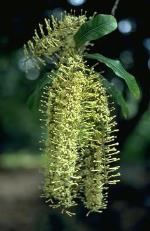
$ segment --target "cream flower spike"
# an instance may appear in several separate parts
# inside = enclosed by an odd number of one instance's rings
[[[79,28],[87,19],[86,15],[77,16],[66,14],[59,22],[52,17],[51,22],[46,20],[47,35],[44,34],[42,26],[40,26],[41,32],[40,38],[37,31],[32,41],[29,41],[25,49],[27,57],[35,58],[39,68],[41,62],[44,63],[44,57],[51,57],[56,53],[59,58],[54,71],[49,73],[49,78],[52,78],[52,83],[46,85],[43,89],[43,94],[41,100],[41,105],[40,110],[44,117],[45,129],[47,134],[44,140],[44,172],[43,195],[46,199],[47,203],[52,207],[59,207],[71,216],[71,208],[77,205],[77,201],[81,200],[89,212],[100,212],[107,207],[107,189],[110,184],[117,184],[119,175],[118,170],[119,166],[115,163],[118,161],[118,153],[115,133],[117,132],[114,112],[114,108],[110,107],[111,98],[103,85],[103,77],[92,68],[87,65],[83,58],[83,50],[78,50],[75,48],[74,35]]]
[[[97,73],[85,65],[81,56],[75,55],[70,57],[65,65],[61,64],[58,69],[55,77],[51,86],[46,87],[47,96],[44,96],[47,107],[47,110],[42,111],[46,118],[47,136],[45,140],[45,173],[44,194],[47,199],[50,199],[52,207],[60,207],[67,211],[71,207],[76,205],[76,199],[81,198],[86,208],[91,212],[99,212],[106,208],[107,202],[107,189],[108,184],[114,184],[118,181],[117,177],[120,175],[117,171],[119,166],[111,166],[119,159],[115,156],[119,153],[116,148],[118,144],[114,142],[115,138],[116,127],[115,116],[111,115],[108,101],[108,97],[102,83],[102,77]]]
[[[75,48],[75,43],[73,37],[74,35],[80,27],[87,19],[86,15],[76,16],[70,14],[64,13],[64,16],[63,13],[60,21],[53,17],[52,15],[50,19],[45,19],[45,24],[44,26],[40,24],[39,29],[40,33],[38,34],[37,30],[35,30],[35,33],[32,39],[33,40],[28,41],[27,45],[24,46],[25,55],[27,59],[31,57],[35,62],[35,65],[39,68],[41,64],[45,64],[45,58],[53,58],[52,55],[55,54],[62,56],[63,51],[67,53],[66,51],[70,51],[70,49]]]

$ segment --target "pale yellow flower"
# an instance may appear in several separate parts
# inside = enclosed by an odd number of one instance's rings
[[[45,122],[46,136],[44,140],[44,176],[43,193],[46,200],[52,207],[61,207],[63,211],[67,211],[77,203],[77,199],[81,199],[87,209],[91,212],[100,212],[107,207],[107,188],[109,184],[115,184],[118,180],[119,173],[117,171],[119,167],[115,163],[118,159],[117,155],[118,153],[115,140],[116,136],[116,124],[113,109],[109,105],[109,97],[103,85],[103,77],[92,68],[87,66],[83,58],[83,50],[76,50],[73,36],[79,28],[87,19],[84,15],[78,17],[70,15],[67,15],[59,22],[52,17],[52,28],[50,22],[46,20],[47,35],[45,35],[41,26],[41,37],[36,33],[32,41],[29,41],[25,49],[27,57],[31,57],[35,59],[39,68],[40,63],[45,63],[45,56],[53,59],[53,55],[57,55],[58,60],[55,64],[55,71],[49,72],[49,78],[52,78],[52,83],[47,85],[43,90],[43,95],[41,101],[41,108],[40,110],[45,117]]]

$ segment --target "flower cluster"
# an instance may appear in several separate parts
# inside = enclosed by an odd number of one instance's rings
[[[87,19],[86,15],[82,15],[78,17],[68,14],[62,14],[60,22],[55,18],[52,15],[51,20],[47,19],[45,19],[45,24],[44,26],[40,24],[39,27],[40,32],[38,33],[36,29],[35,31],[35,35],[34,35],[32,40],[28,41],[27,45],[24,46],[24,49],[26,58],[28,58],[32,57],[32,59],[37,67],[38,68],[40,68],[40,64],[41,65],[45,64],[45,60],[48,59],[52,59],[53,61],[53,55],[57,55],[59,58],[66,54],[72,50],[75,49],[75,45],[74,41],[73,36],[77,31],[80,27]],[[43,31],[46,30],[46,32]]]
[[[107,188],[109,184],[115,184],[118,180],[118,166],[114,163],[119,160],[117,156],[118,152],[116,146],[118,145],[115,141],[116,126],[115,117],[113,114],[113,108],[109,106],[109,97],[103,85],[103,77],[92,68],[89,67],[84,60],[82,52],[75,49],[75,45],[73,41],[73,36],[77,30],[86,20],[86,16],[77,16],[65,15],[64,19],[58,23],[52,17],[52,29],[50,26],[50,22],[46,21],[48,34],[46,35],[41,32],[41,38],[36,34],[33,42],[29,42],[26,49],[27,55],[31,55],[37,60],[44,60],[43,56],[51,56],[56,52],[59,56],[57,67],[53,79],[52,84],[48,84],[44,87],[40,110],[46,117],[45,125],[47,133],[44,143],[44,173],[45,171],[44,179],[43,192],[46,199],[52,207],[60,207],[66,211],[71,207],[76,205],[78,198],[82,201],[86,208],[91,212],[99,212],[106,208],[107,202]],[[50,72],[49,76],[53,75]]]

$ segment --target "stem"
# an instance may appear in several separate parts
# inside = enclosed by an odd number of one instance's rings
[[[120,0],[116,0],[111,11],[111,13],[114,17],[116,12],[116,11],[118,7]]]

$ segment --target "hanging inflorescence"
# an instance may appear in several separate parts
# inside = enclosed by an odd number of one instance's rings
[[[119,173],[117,171],[119,167],[115,164],[118,159],[117,155],[118,151],[116,147],[118,145],[115,141],[117,131],[114,113],[114,109],[110,104],[109,97],[103,85],[103,77],[92,68],[87,65],[83,58],[83,52],[85,48],[77,50],[73,39],[74,34],[88,18],[84,15],[78,17],[67,14],[63,16],[62,20],[58,21],[52,17],[50,21],[46,20],[46,26],[47,34],[45,34],[41,25],[40,27],[41,33],[40,37],[36,32],[32,41],[29,41],[25,49],[27,57],[32,57],[38,66],[45,63],[45,57],[53,58],[53,55],[57,55],[58,59],[55,67],[55,71],[49,72],[49,78],[53,78],[52,83],[46,85],[43,90],[40,110],[44,117],[45,124],[46,136],[44,140],[44,178],[43,193],[46,200],[52,207],[61,207],[63,211],[68,211],[71,207],[76,205],[79,198],[90,212],[101,212],[107,205],[107,188],[109,184],[115,184],[118,180]]]

